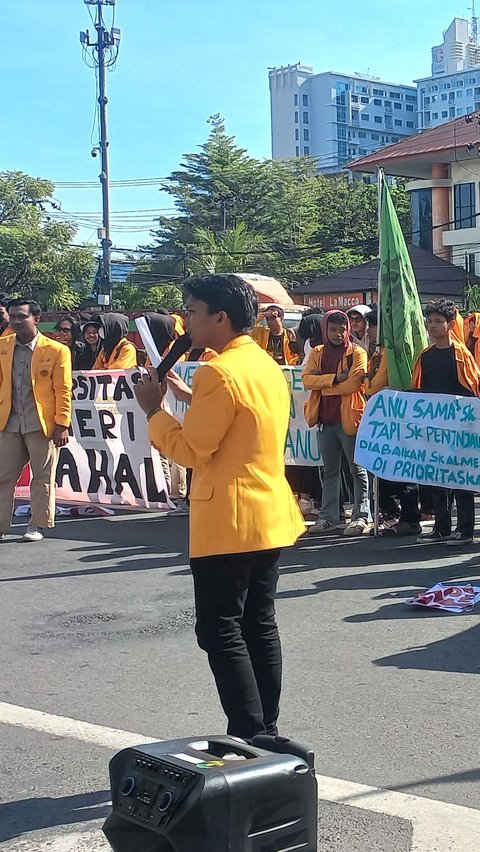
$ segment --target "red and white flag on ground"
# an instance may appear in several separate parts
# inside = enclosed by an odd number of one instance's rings
[[[471,612],[480,600],[480,587],[475,587],[470,584],[464,584],[450,585],[443,583],[437,583],[426,591],[406,600],[405,604],[409,606],[419,606],[432,608],[446,611],[454,613]]]

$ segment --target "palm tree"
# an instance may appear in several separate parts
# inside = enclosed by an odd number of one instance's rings
[[[257,267],[259,254],[267,251],[267,243],[261,235],[250,232],[244,222],[240,222],[218,235],[208,228],[200,227],[195,229],[196,247],[197,257],[189,264],[193,273],[200,273],[242,272]]]

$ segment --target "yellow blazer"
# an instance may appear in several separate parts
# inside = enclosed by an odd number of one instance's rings
[[[127,338],[122,338],[114,349],[108,360],[103,349],[100,351],[92,368],[94,370],[132,369],[136,367],[137,359],[137,350],[134,344],[127,340]]]
[[[269,328],[264,326],[255,326],[252,330],[251,334],[256,343],[263,349],[267,350],[268,343],[270,332]],[[283,352],[286,365],[292,366],[297,364],[299,359],[299,355],[291,351],[288,333],[284,328],[283,335]]]
[[[240,335],[229,343],[222,353],[197,370],[194,376],[192,403],[185,415],[183,426],[166,412],[160,411],[150,419],[149,436],[153,445],[177,464],[194,468],[190,499],[190,555],[194,557],[272,549],[292,545],[305,530],[303,519],[284,474],[284,452],[290,412],[290,397],[286,381],[279,366],[247,335]]]
[[[69,348],[61,343],[54,341],[38,332],[38,339],[32,355],[32,386],[40,424],[45,435],[51,439],[56,425],[69,427],[71,422],[72,400],[72,378],[71,355]],[[12,334],[0,340],[0,431],[4,430],[11,412],[12,390],[12,367],[16,336]]]

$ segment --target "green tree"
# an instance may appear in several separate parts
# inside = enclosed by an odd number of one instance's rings
[[[130,283],[122,283],[115,285],[113,293],[113,304],[115,309],[122,310],[153,310],[159,307],[163,307],[169,310],[177,310],[183,305],[183,294],[181,288],[172,284],[156,284],[146,287],[140,284]]]
[[[30,295],[40,300],[44,305],[54,308],[74,309],[92,288],[95,259],[91,249],[71,245],[77,229],[70,224],[49,220],[46,211],[51,201],[54,185],[46,180],[35,178],[21,172],[0,172],[0,290],[13,294]]]
[[[211,129],[209,136],[198,152],[185,155],[179,169],[173,172],[166,181],[164,189],[175,202],[176,213],[161,218],[150,255],[143,259],[138,271],[148,282],[154,274],[180,278],[199,271],[254,271],[275,276],[292,286],[370,259],[378,253],[377,186],[350,180],[346,176],[332,177],[318,174],[314,159],[302,157],[283,162],[253,159],[227,134],[222,118],[215,116],[210,119]],[[402,185],[391,191],[404,232],[408,240],[410,225],[410,200]]]

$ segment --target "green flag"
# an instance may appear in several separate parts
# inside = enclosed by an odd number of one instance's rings
[[[406,389],[410,387],[414,362],[419,354],[427,345],[427,336],[415,278],[406,244],[383,172],[379,169],[379,224],[380,262],[378,286],[380,344],[385,347],[389,386],[398,389]]]

